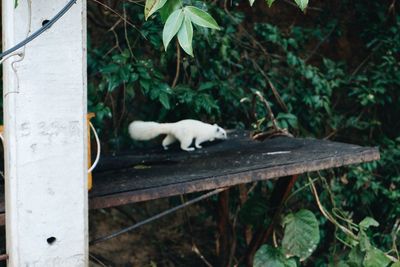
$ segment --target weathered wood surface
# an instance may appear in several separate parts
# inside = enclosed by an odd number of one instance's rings
[[[181,151],[178,147],[166,152],[160,148],[143,150],[129,154],[103,158],[94,174],[94,184],[93,189],[90,193],[90,208],[97,208],[111,207],[136,202],[224,187],[245,183],[337,167],[380,159],[378,149],[374,148],[320,140],[279,137],[262,142],[250,140],[248,132],[232,133],[229,140],[207,145],[202,149],[191,152]],[[3,210],[0,202],[0,213]]]
[[[124,156],[104,159],[102,165],[94,177],[94,187],[90,195],[90,208],[109,207],[129,203],[218,188],[256,181],[320,170],[379,159],[379,152],[377,148],[372,148],[327,141],[311,139],[300,139],[281,137],[260,142],[251,140],[248,133],[243,132],[231,135],[229,140],[217,143],[191,153],[185,152],[178,149],[172,151],[152,150]]]

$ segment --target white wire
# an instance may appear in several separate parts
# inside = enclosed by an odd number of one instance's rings
[[[97,151],[96,158],[94,162],[90,168],[89,167],[88,173],[91,173],[98,163],[100,158],[101,147],[99,138],[95,129],[91,122],[89,121],[90,128],[91,128],[95,137],[96,142],[97,146]]]
[[[93,170],[97,165],[100,159],[100,157],[101,147],[99,138],[95,129],[91,122],[89,122],[90,127],[92,130],[95,137],[96,142],[97,146],[97,151],[96,158],[94,162],[90,168],[89,167],[88,173],[91,173]],[[4,138],[2,133],[0,133],[0,139],[4,147]]]
[[[22,57],[23,53],[24,52],[17,52],[10,54],[0,60],[0,65],[6,60],[10,58],[11,57],[15,56],[19,56]]]

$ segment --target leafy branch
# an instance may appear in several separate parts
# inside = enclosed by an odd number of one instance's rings
[[[145,18],[146,20],[159,10],[161,18],[165,24],[163,31],[163,42],[165,50],[166,51],[171,40],[176,36],[177,36],[180,47],[190,56],[194,56],[192,47],[193,37],[193,23],[200,27],[217,30],[221,29],[215,19],[207,12],[194,6],[187,6],[183,7],[181,0],[146,0],[144,12]],[[294,0],[301,10],[304,12],[308,4],[308,0]],[[270,8],[275,0],[267,0],[268,5]],[[249,0],[250,5],[252,6],[255,0]]]

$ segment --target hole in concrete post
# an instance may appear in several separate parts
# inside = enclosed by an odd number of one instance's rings
[[[56,241],[56,238],[54,237],[51,237],[47,238],[47,242],[50,246],[51,245]]]
[[[43,20],[42,25],[43,26],[45,26],[48,22],[49,24],[49,20],[45,19],[47,20]]]

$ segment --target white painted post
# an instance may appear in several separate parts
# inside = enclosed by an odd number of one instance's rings
[[[24,60],[11,64],[19,58],[13,56],[3,64],[4,90],[3,94],[4,102],[6,193],[6,230],[8,261],[9,266],[64,266],[68,267],[88,265],[88,235],[87,188],[87,137],[86,114],[87,101],[86,86],[86,0],[77,0],[76,4],[55,24],[46,32],[26,46]],[[67,4],[68,0],[18,0],[18,6],[14,8],[14,0],[2,0],[3,51],[11,47],[26,37],[28,32],[40,28],[43,22],[50,19]]]

